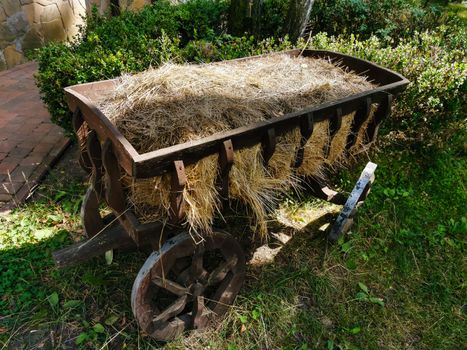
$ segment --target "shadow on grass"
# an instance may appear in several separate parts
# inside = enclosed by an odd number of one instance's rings
[[[99,348],[112,338],[111,349],[137,342],[140,337],[130,307],[130,294],[134,278],[147,257],[147,253],[116,253],[111,265],[106,264],[104,257],[100,257],[78,266],[60,270],[55,267],[51,255],[53,251],[71,244],[70,234],[63,229],[35,243],[25,243],[16,248],[0,250],[2,300],[1,298],[0,339],[6,349],[29,348],[75,348],[77,339],[84,336],[83,345]],[[324,234],[317,229],[331,219],[333,215],[324,215],[300,232],[296,231],[271,264],[259,267],[249,266],[246,283],[235,306],[222,327],[224,334],[216,343],[236,337],[238,318],[238,313],[249,313],[256,308],[250,303],[266,293],[265,303],[285,299],[303,300],[302,308],[314,299],[319,290],[290,289],[291,284],[307,284],[314,278],[306,266],[312,261],[320,266],[327,250]],[[255,248],[261,245],[261,241],[251,241],[245,248],[250,256]],[[144,337],[140,341],[148,347],[163,345]],[[198,340],[194,347],[200,347],[213,336]],[[289,234],[292,229],[276,224],[274,230],[286,230]],[[273,318],[266,312],[265,317],[272,323]],[[265,283],[275,288],[264,290]],[[287,342],[297,342],[292,339],[283,339]],[[303,260],[305,255],[310,261]],[[311,241],[311,245],[304,242]]]

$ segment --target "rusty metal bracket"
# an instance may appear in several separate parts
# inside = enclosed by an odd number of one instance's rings
[[[361,174],[359,179],[354,187],[345,204],[344,207],[332,227],[328,236],[328,240],[332,242],[336,242],[342,234],[348,233],[353,223],[353,219],[358,208],[362,205],[370,190],[375,178],[374,173],[378,165],[369,161]]]
[[[275,152],[277,140],[276,139],[276,133],[274,128],[269,128],[262,142],[262,153],[263,163],[265,167],[268,165],[269,161]]]
[[[223,200],[228,200],[229,194],[229,173],[232,167],[234,160],[234,151],[232,142],[230,139],[225,141],[221,145],[219,155],[219,179],[218,181],[220,189],[219,193]]]
[[[184,162],[182,160],[174,161],[174,170],[172,174],[171,181],[171,197],[170,220],[172,223],[176,223],[180,222],[183,218],[185,213],[184,208],[183,192],[185,188],[187,181],[185,170]]]
[[[311,112],[306,114],[304,118],[301,119],[300,124],[301,139],[299,148],[297,150],[295,157],[295,161],[293,165],[294,169],[300,167],[303,162],[304,156],[304,152],[305,146],[309,139],[313,133],[314,129],[314,121],[313,112]]]

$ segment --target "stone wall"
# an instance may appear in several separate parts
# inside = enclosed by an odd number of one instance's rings
[[[132,11],[136,10],[141,9],[144,5],[149,4],[153,1],[150,0],[118,0],[119,8],[122,10],[130,10]],[[104,14],[108,12],[110,7],[111,0],[86,0],[86,5],[88,14],[94,4],[99,11],[100,14]]]
[[[28,50],[37,48],[51,41],[64,41],[71,40],[78,32],[78,26],[83,23],[83,18],[95,4],[101,14],[105,13],[109,10],[110,0],[0,0],[0,70],[9,68],[26,61],[25,54]],[[126,10],[136,10],[151,2],[150,0],[118,0],[120,8]]]

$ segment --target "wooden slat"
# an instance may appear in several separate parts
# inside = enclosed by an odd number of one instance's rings
[[[102,153],[103,157],[102,161],[105,169],[105,191],[106,201],[109,206],[115,211],[116,216],[120,216],[125,210],[125,198],[121,182],[120,180],[121,176],[119,164],[117,159],[113,151],[112,143],[108,138],[104,144]]]
[[[86,241],[77,243],[52,253],[52,255],[56,265],[60,268],[66,267],[79,264],[98,256],[103,256],[105,252],[114,249],[118,249],[125,250],[135,248],[137,247],[132,240],[121,226],[117,225],[118,226],[111,227],[103,231],[93,238]]]
[[[70,107],[76,106],[81,110],[84,119],[92,130],[93,128],[99,135],[100,139],[104,140],[108,138],[111,140],[116,150],[116,155],[121,165],[129,175],[133,175],[133,166],[134,160],[138,158],[138,153],[134,148],[124,137],[120,132],[110,121],[88,98],[69,87],[70,88],[65,88],[65,97]]]
[[[91,174],[90,185],[84,197],[81,209],[81,220],[85,234],[89,237],[91,237],[98,233],[104,226],[99,210],[99,205],[101,201],[102,185],[102,165],[100,144],[96,132],[92,130],[88,135],[86,145],[87,157],[91,164]]]
[[[305,117],[301,119],[300,129],[301,135],[300,146],[298,147],[293,166],[294,168],[298,168],[302,165],[304,157],[304,153],[305,147],[314,130],[314,116],[312,112],[306,115]]]
[[[173,170],[171,180],[171,188],[170,199],[171,203],[170,212],[170,219],[171,223],[176,223],[180,222],[183,218],[185,213],[184,209],[184,205],[183,192],[187,181],[184,163],[181,159],[173,162]]]
[[[368,142],[375,142],[379,129],[381,123],[383,119],[388,118],[391,112],[392,101],[394,96],[390,94],[385,94],[384,98],[382,98],[372,120],[368,125],[367,132]]]
[[[274,128],[269,128],[266,133],[263,139],[262,144],[262,157],[264,166],[267,166],[269,162],[275,151],[276,147],[277,140],[276,139],[276,133]]]
[[[229,174],[233,164],[234,160],[234,152],[233,145],[231,140],[227,140],[222,143],[220,148],[219,155],[219,177],[218,181],[220,189],[219,192],[223,200],[228,200],[229,196]]]
[[[331,148],[332,142],[335,136],[338,132],[342,126],[342,118],[343,114],[342,109],[340,107],[335,110],[333,114],[329,119],[329,142],[324,143],[323,153],[325,158],[328,158]]]
[[[80,109],[78,107],[74,110],[72,120],[72,124],[74,131],[77,136],[79,144],[79,163],[82,168],[89,174],[91,171],[92,165],[86,150],[86,141],[85,139],[86,135],[84,135],[85,131],[84,124],[84,120]]]

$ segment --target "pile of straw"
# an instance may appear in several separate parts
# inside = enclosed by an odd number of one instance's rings
[[[136,75],[122,76],[117,87],[99,102],[100,108],[140,153],[148,152],[272,118],[310,106],[332,101],[373,88],[372,84],[363,77],[347,71],[325,60],[300,57],[293,58],[287,55],[274,55],[243,61],[231,61],[199,65],[184,65],[166,64],[157,69],[152,69]],[[280,195],[290,189],[299,187],[298,175],[323,176],[323,169],[327,166],[334,167],[341,163],[346,140],[353,118],[352,114],[343,117],[342,127],[330,145],[329,156],[325,159],[322,148],[329,143],[328,121],[315,124],[314,133],[306,145],[303,164],[297,169],[291,168],[300,139],[299,129],[278,138],[276,150],[266,169],[263,165],[260,146],[236,151],[230,175],[230,197],[241,202],[248,208],[258,233],[265,234],[267,213],[275,204]],[[212,155],[185,169],[188,179],[184,195],[186,214],[186,224],[192,232],[203,234],[209,232],[215,215],[220,212],[219,194],[215,184],[218,173],[218,155]],[[150,179],[136,180],[126,177],[124,181],[128,190],[128,199],[142,221],[167,220],[169,211],[170,174]]]

